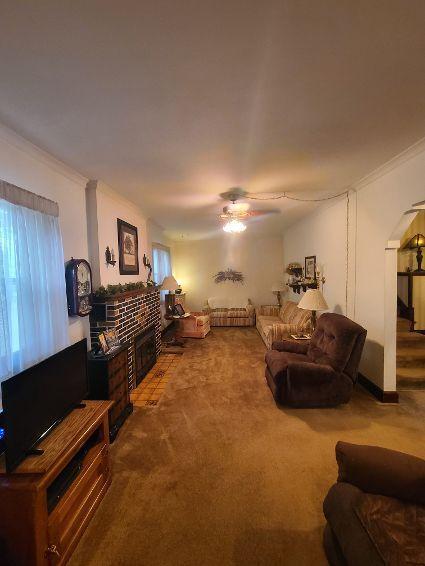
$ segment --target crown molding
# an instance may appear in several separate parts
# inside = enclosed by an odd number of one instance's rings
[[[0,123],[0,140],[20,151],[33,159],[42,163],[51,169],[69,179],[83,188],[87,185],[88,178],[84,176],[46,151],[43,150],[31,142],[21,136],[14,131],[3,124]]]
[[[357,181],[346,187],[346,190],[350,196],[354,195],[375,181],[384,176],[399,166],[425,151],[425,138],[421,138],[411,146]],[[333,199],[320,204],[313,210],[301,218],[285,227],[284,232],[285,233],[294,226],[305,219],[319,214],[325,210],[334,206],[344,199],[346,195],[337,196]],[[415,210],[425,209],[425,200],[411,205]],[[340,193],[345,189],[341,189],[336,194]]]
[[[425,138],[421,138],[421,139],[374,170],[350,186],[351,189],[357,192],[361,190],[373,182],[389,173],[393,170],[421,153],[425,152]],[[417,204],[423,204],[422,202]]]
[[[148,219],[146,217],[143,210],[140,205],[124,196],[115,189],[103,181],[99,179],[100,180],[90,180],[90,183],[95,183],[98,185],[96,187],[98,192],[102,193],[110,198],[132,210],[147,222]]]
[[[415,203],[411,206],[416,210],[424,210],[425,208],[425,200],[417,203]]]

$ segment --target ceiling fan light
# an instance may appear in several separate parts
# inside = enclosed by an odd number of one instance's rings
[[[244,203],[234,202],[224,207],[224,211],[227,213],[240,214],[245,214],[249,211],[250,205],[249,203]]]
[[[240,233],[246,230],[246,225],[242,222],[236,219],[233,219],[228,222],[223,226],[223,230],[228,233]]]

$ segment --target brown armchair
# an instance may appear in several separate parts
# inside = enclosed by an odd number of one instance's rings
[[[403,453],[375,446],[356,445],[338,441],[336,448],[336,457],[339,469],[338,480],[330,489],[324,501],[323,508],[327,522],[323,539],[326,555],[331,566],[364,565],[373,566],[418,564],[425,564],[425,460]]]
[[[349,401],[357,376],[358,368],[366,336],[366,330],[343,315],[325,312],[319,319],[315,330],[309,343],[301,343],[288,340],[273,343],[272,350],[266,353],[266,380],[277,402],[295,407],[320,407],[335,406]]]

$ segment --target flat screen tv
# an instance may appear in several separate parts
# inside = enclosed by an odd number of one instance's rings
[[[87,359],[87,340],[83,339],[7,380],[2,383],[3,424],[5,433],[5,456],[6,468],[8,472],[13,471],[48,433],[55,426],[87,396],[88,390]]]

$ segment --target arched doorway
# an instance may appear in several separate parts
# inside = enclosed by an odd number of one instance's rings
[[[401,241],[409,226],[420,211],[425,210],[425,201],[415,204],[403,214],[398,224],[390,236],[385,252],[385,325],[384,348],[384,391],[397,391],[397,295],[398,251],[401,245]]]

